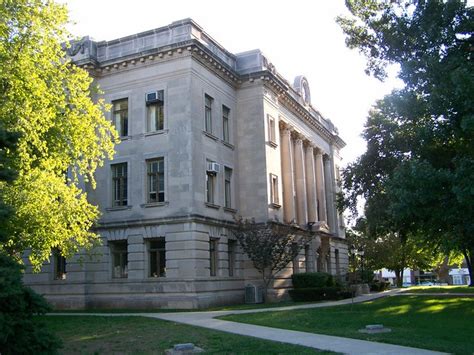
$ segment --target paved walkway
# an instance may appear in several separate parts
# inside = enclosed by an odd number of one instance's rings
[[[347,354],[362,355],[376,354],[385,355],[391,354],[396,355],[408,354],[412,355],[445,354],[438,352],[421,349],[340,337],[288,330],[233,322],[217,319],[215,317],[233,314],[239,314],[290,310],[316,308],[363,302],[387,296],[400,294],[398,290],[392,290],[381,293],[359,296],[353,299],[347,299],[338,301],[283,307],[259,309],[226,311],[194,312],[166,313],[123,313],[119,314],[93,313],[56,313],[52,315],[77,315],[100,316],[140,316],[160,319],[241,335],[249,336],[268,340],[304,346]]]

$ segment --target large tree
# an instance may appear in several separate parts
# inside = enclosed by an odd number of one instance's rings
[[[405,84],[404,88],[386,97],[376,108],[381,115],[379,140],[368,141],[368,152],[347,169],[346,176],[353,176],[356,184],[346,184],[350,196],[375,194],[381,210],[393,231],[407,230],[444,249],[462,252],[466,257],[473,285],[472,263],[474,256],[474,116],[473,35],[474,29],[473,10],[465,1],[453,0],[444,1],[434,0],[405,1],[347,0],[346,4],[352,16],[337,19],[347,36],[346,44],[351,48],[358,48],[368,58],[367,73],[384,80],[387,65],[396,63],[399,67],[399,76]],[[363,186],[356,183],[377,171],[374,167],[381,167],[383,178],[373,186],[369,183]],[[371,116],[365,130],[373,130]],[[390,106],[390,115],[383,111]],[[375,174],[368,179],[378,179]]]
[[[64,255],[69,255],[83,247],[91,246],[98,237],[90,230],[98,215],[98,209],[87,201],[85,192],[80,186],[81,180],[94,184],[93,172],[105,159],[112,157],[116,133],[104,116],[105,106],[101,99],[94,103],[91,98],[92,81],[87,72],[73,65],[66,56],[61,45],[68,42],[68,35],[64,29],[67,18],[67,11],[64,6],[47,0],[3,0],[0,9],[0,122],[9,131],[21,133],[17,150],[10,155],[18,171],[18,178],[10,184],[0,183],[2,199],[16,211],[5,227],[8,239],[0,244],[0,249],[18,258],[25,249],[30,249],[29,259],[36,269],[49,258],[52,247],[60,249]]]

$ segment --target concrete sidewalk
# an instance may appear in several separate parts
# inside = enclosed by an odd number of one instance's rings
[[[77,315],[100,316],[140,316],[159,319],[241,335],[249,336],[268,340],[304,346],[322,350],[328,350],[341,353],[358,355],[367,354],[410,354],[417,355],[440,354],[444,353],[421,349],[340,337],[288,330],[220,320],[215,317],[233,314],[239,314],[265,312],[273,312],[290,310],[316,308],[364,302],[379,298],[398,294],[398,289],[377,294],[359,296],[353,299],[348,299],[337,301],[303,305],[271,308],[227,311],[193,312],[167,313],[125,313],[117,314],[95,313],[56,313],[52,315]]]

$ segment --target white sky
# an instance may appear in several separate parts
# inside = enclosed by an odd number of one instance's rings
[[[306,76],[310,85],[312,104],[327,118],[331,119],[338,128],[341,137],[346,141],[347,145],[342,152],[344,166],[365,151],[365,144],[360,135],[369,109],[375,101],[391,91],[394,86],[401,84],[393,79],[383,83],[364,74],[365,60],[357,51],[346,49],[343,32],[335,22],[336,15],[347,13],[343,0],[294,0],[290,1],[274,0],[235,0],[231,1],[193,0],[164,1],[140,0],[129,1],[121,0],[60,0],[68,5],[71,20],[76,23],[69,28],[73,35],[78,36],[88,35],[97,40],[109,40],[167,25],[174,21],[190,17],[194,20],[212,37],[233,54],[257,48],[262,50],[280,73],[292,83],[295,76],[300,75]]]

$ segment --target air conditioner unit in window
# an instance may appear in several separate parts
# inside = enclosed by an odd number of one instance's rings
[[[162,91],[149,92],[151,93],[146,93],[146,103],[153,103],[161,101],[163,101],[163,91],[161,90]]]
[[[218,163],[212,162],[210,162],[208,163],[207,172],[214,173],[216,174],[220,172],[220,165]]]

